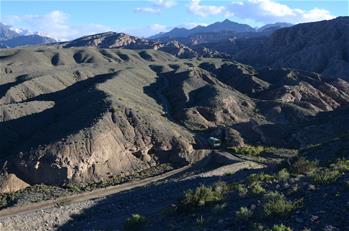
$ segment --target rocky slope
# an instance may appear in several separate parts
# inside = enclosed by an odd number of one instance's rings
[[[208,147],[207,140],[209,136],[219,137],[227,146],[241,145],[244,143],[297,148],[306,145],[313,144],[314,140],[301,139],[313,133],[302,132],[305,125],[320,129],[324,122],[318,119],[318,115],[342,108],[349,102],[349,83],[340,79],[327,79],[317,74],[287,69],[269,69],[257,70],[251,67],[237,62],[218,59],[179,60],[169,54],[152,50],[99,49],[95,48],[63,48],[55,46],[1,50],[0,119],[0,145],[1,161],[8,171],[29,183],[64,184],[70,182],[84,182],[104,179],[114,175],[128,175],[161,163],[183,164],[196,161],[202,158],[197,150]],[[335,132],[337,136],[346,131],[344,127],[336,130],[327,130],[318,135],[325,140]]]
[[[233,57],[243,62],[261,66],[288,67],[321,73],[325,75],[349,79],[349,62],[348,58],[349,46],[348,37],[349,21],[349,17],[339,17],[332,20],[301,24],[288,28],[281,29],[272,34],[270,38],[265,38],[261,41],[252,40],[244,41],[239,41],[232,50]]]

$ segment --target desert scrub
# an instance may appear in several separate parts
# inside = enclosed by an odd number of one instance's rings
[[[335,170],[337,170],[341,172],[345,172],[349,171],[349,160],[344,159],[340,159],[338,160],[334,163],[331,164],[330,167]]]
[[[250,219],[253,216],[254,212],[253,210],[246,207],[240,207],[235,213],[235,218],[238,220],[246,221]]]
[[[281,169],[276,175],[277,180],[284,182],[288,181],[290,177],[290,175],[288,171],[286,170],[288,169],[283,168],[285,169]]]
[[[313,173],[318,167],[318,163],[316,161],[312,161],[308,160],[303,157],[298,157],[289,167],[289,171],[294,174],[308,175]]]
[[[338,170],[333,169],[329,168],[323,168],[325,169],[321,169],[315,172],[312,176],[313,181],[318,184],[329,184],[334,182],[338,179],[341,174]]]
[[[296,202],[294,202],[287,200],[285,196],[281,193],[277,192],[270,192],[266,194],[265,193],[263,200],[263,212],[264,216],[268,217],[277,216],[286,216],[290,214],[293,210],[299,207],[300,207],[300,201]]]
[[[249,187],[250,191],[253,195],[265,194],[264,193],[266,192],[265,188],[260,184],[262,183],[257,182],[252,183]]]
[[[273,227],[269,230],[272,231],[293,231],[292,228],[286,226],[282,224],[275,224],[277,225],[273,225]]]
[[[179,199],[178,206],[178,211],[183,212],[190,212],[197,209],[216,203],[222,201],[224,197],[224,195],[226,191],[226,186],[223,186],[223,182],[210,187],[202,185],[198,187],[193,191],[194,190],[189,190],[185,192],[183,197]]]
[[[270,182],[274,180],[275,178],[275,177],[269,174],[263,173],[253,173],[255,174],[250,174],[247,179],[247,181],[251,183],[256,182]]]
[[[248,191],[247,187],[243,184],[233,184],[231,187],[232,190],[237,192],[238,193],[240,197],[243,197],[247,195]]]
[[[132,214],[131,217],[130,217],[125,221],[124,225],[124,229],[127,231],[136,231],[140,230],[144,228],[147,222],[145,217],[139,214]]]
[[[247,145],[243,145],[245,146],[237,147],[233,147],[229,148],[230,151],[234,153],[240,154],[247,155],[257,156],[263,153],[265,149],[263,146],[257,146]]]

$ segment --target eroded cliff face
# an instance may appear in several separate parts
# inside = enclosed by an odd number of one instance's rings
[[[204,157],[199,149],[208,148],[207,139],[211,136],[219,137],[228,146],[240,146],[245,143],[297,147],[304,145],[300,140],[309,133],[300,132],[302,123],[308,123],[321,112],[325,113],[342,107],[349,102],[348,82],[340,79],[332,80],[324,80],[320,75],[286,69],[276,70],[271,69],[259,70],[237,62],[217,59],[181,60],[160,51],[83,48],[36,47],[32,48],[1,50],[0,107],[0,144],[1,162],[8,162],[7,169],[28,183],[65,184],[71,182],[83,183],[101,180],[112,176],[129,175],[162,163],[170,163],[180,165],[197,161]]]

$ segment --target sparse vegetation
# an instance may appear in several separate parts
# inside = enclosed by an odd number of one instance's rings
[[[243,197],[247,195],[248,191],[247,187],[243,184],[233,184],[232,187],[233,190],[237,192],[238,192],[239,196]]]
[[[136,231],[140,230],[144,228],[147,222],[145,217],[139,214],[132,214],[131,217],[128,218],[124,224],[124,229],[127,231]]]
[[[236,211],[235,215],[236,219],[246,221],[252,217],[254,213],[253,210],[246,207],[239,207],[241,208],[237,211]]]
[[[286,170],[288,169],[283,168],[285,169],[281,169],[276,175],[276,178],[280,181],[284,182],[288,180],[290,177],[290,175],[288,171]]]
[[[332,183],[336,181],[340,175],[340,172],[337,170],[328,168],[324,168],[317,171],[315,173],[312,177],[314,182],[318,184],[328,184]]]
[[[245,146],[237,147],[231,147],[229,150],[234,153],[240,154],[247,155],[257,156],[263,153],[265,149],[263,146],[257,146],[247,145],[243,145]]]
[[[331,168],[335,170],[337,170],[341,172],[345,172],[349,171],[349,160],[345,159],[340,159],[338,160],[334,163],[330,165]]]
[[[276,192],[270,192],[264,195],[263,208],[263,212],[266,217],[277,216],[286,216],[290,214],[293,210],[299,206],[299,203],[290,201],[286,199],[286,197],[281,193],[274,191]]]
[[[253,174],[249,175],[247,179],[249,183],[258,182],[269,182],[274,180],[275,178],[275,177],[269,174],[264,173],[262,172],[263,173]]]
[[[262,184],[258,182],[255,182],[251,184],[249,188],[250,188],[251,193],[255,195],[264,194],[266,191],[266,189],[262,187],[264,186],[260,185]]]
[[[318,163],[317,162],[308,160],[303,157],[299,157],[290,165],[289,169],[291,173],[296,174],[308,175],[313,173],[318,167]]]
[[[185,192],[183,197],[179,199],[178,210],[182,212],[189,212],[195,210],[199,208],[204,207],[209,205],[220,201],[223,199],[225,191],[224,186],[223,187],[221,182],[220,184],[212,186],[206,186],[202,185],[198,187],[193,191],[194,190],[189,190]]]
[[[272,226],[271,231],[293,231],[292,228],[286,226],[282,224],[276,224],[278,225],[273,225],[273,228]]]

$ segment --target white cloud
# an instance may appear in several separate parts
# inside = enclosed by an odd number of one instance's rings
[[[148,27],[152,30],[152,31],[157,33],[166,31],[170,29],[172,27],[165,26],[167,25],[157,24],[153,24]]]
[[[152,6],[150,7],[139,7],[133,10],[138,13],[147,13],[156,14],[160,13],[162,9],[166,8],[170,8],[176,5],[176,1],[174,0],[150,0],[148,1],[152,3]]]
[[[149,0],[154,3],[153,4],[162,8],[170,8],[176,5],[176,1],[174,0]]]
[[[293,23],[307,22],[316,21],[334,18],[328,10],[315,8],[310,10],[306,10],[294,8],[292,8],[285,4],[275,2],[274,0],[247,0],[245,1],[236,3],[236,2],[230,4],[225,7],[230,11],[234,13],[234,15],[240,18],[246,19],[250,19],[254,20],[258,22],[269,23],[277,21],[285,21]]]
[[[194,14],[200,16],[204,17],[212,15],[216,15],[224,13],[226,13],[226,8],[223,6],[208,5],[204,5],[200,4],[200,0],[192,0],[188,8],[189,11]]]
[[[135,11],[136,12],[143,13],[147,13],[156,14],[160,12],[160,9],[156,8],[148,7],[138,7],[140,8],[136,8]]]
[[[60,41],[68,40],[76,38],[87,34],[91,34],[103,32],[112,30],[113,29],[105,25],[97,24],[84,24],[73,26],[69,24],[69,15],[61,11],[56,10],[44,15],[33,15],[13,16],[9,16],[4,18],[4,22],[5,22],[16,27],[20,27],[30,31],[35,31],[40,34],[45,34],[45,35]]]

